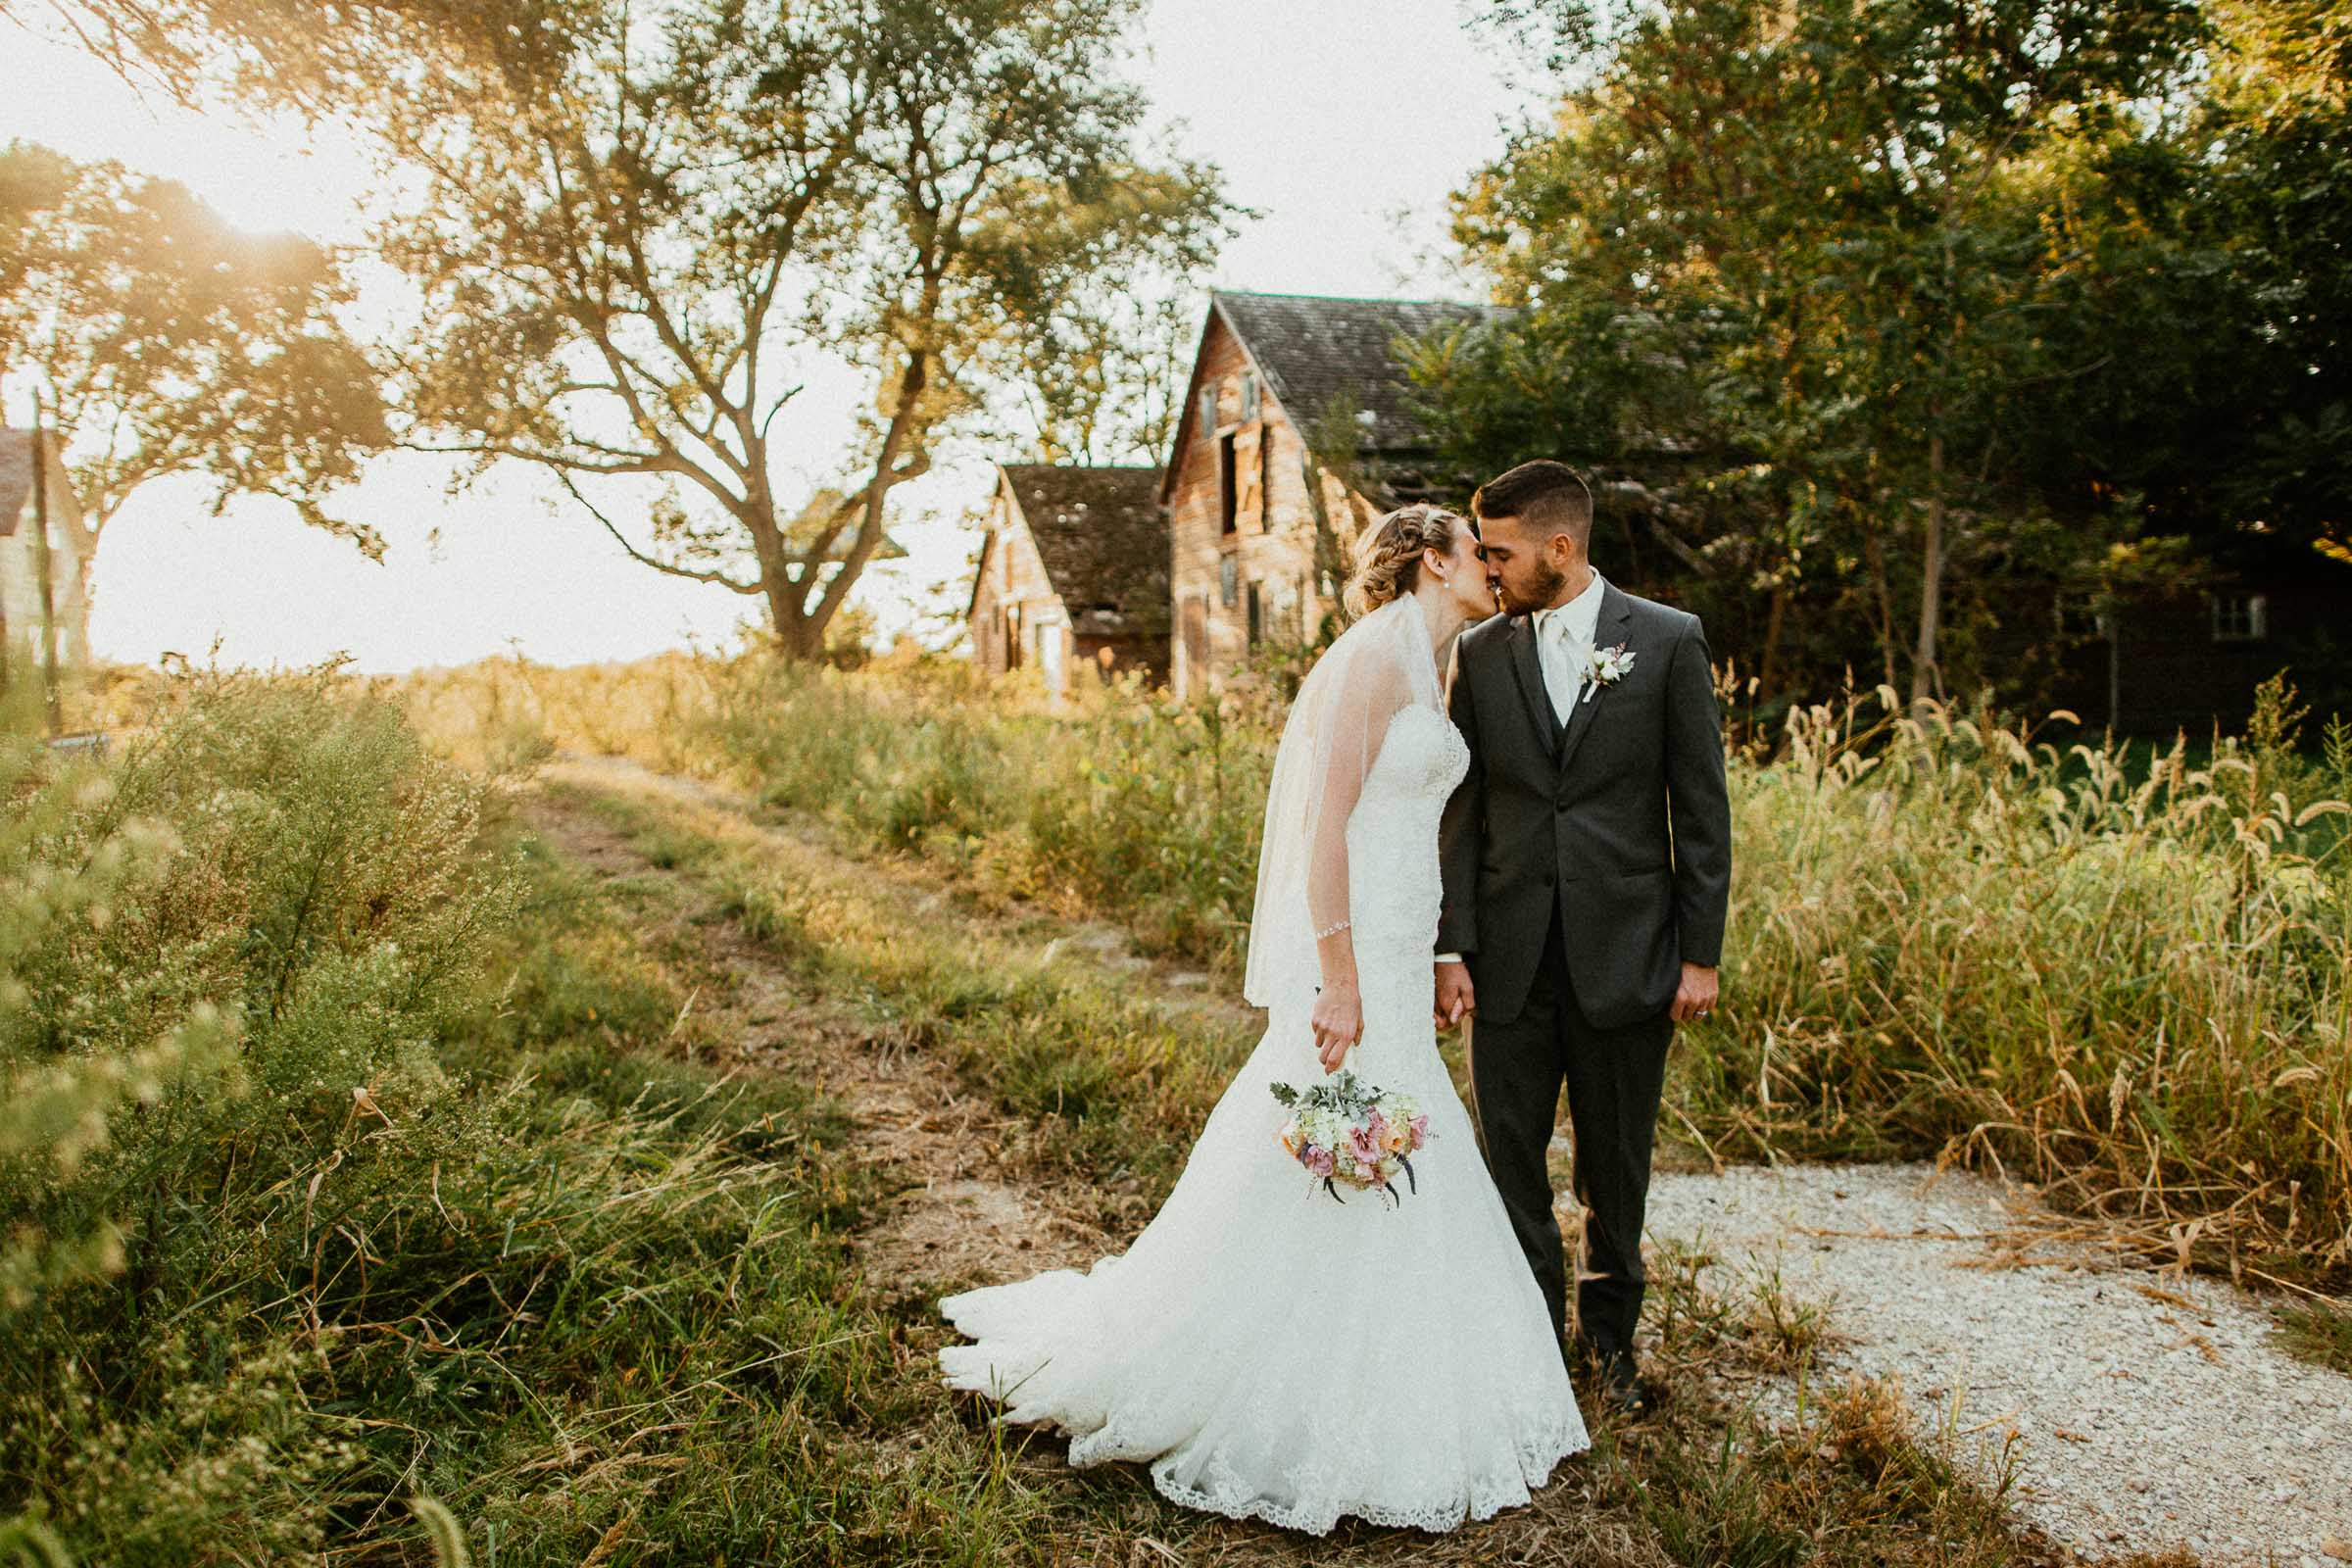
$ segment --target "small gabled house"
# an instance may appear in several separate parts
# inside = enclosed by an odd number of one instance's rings
[[[966,616],[977,666],[988,677],[1035,664],[1050,692],[1067,692],[1071,667],[1083,661],[1105,672],[1141,668],[1156,683],[1166,680],[1169,637],[1168,540],[1155,467],[1000,464]]]
[[[1398,351],[1401,341],[1492,318],[1494,308],[1438,302],[1342,298],[1213,290],[1174,444],[1160,486],[1171,542],[1171,683],[1180,697],[1213,686],[1265,643],[1308,641],[1336,603],[1346,545],[1362,524],[1397,504],[1426,497],[1463,504],[1455,477],[1441,472]]]
[[[88,577],[81,556],[90,543],[52,433],[0,426],[0,665],[11,679],[23,679],[46,658],[45,628],[54,628],[56,659],[62,667],[86,662],[88,610],[84,585]]]

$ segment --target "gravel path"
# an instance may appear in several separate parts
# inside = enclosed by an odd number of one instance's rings
[[[2043,1245],[2019,1257],[2010,1197],[1979,1177],[1912,1166],[1734,1168],[1719,1174],[1659,1175],[1648,1210],[1649,1237],[1701,1246],[1737,1276],[1753,1279],[1776,1268],[1788,1298],[1825,1304],[1836,1340],[1821,1358],[1826,1371],[1896,1379],[1925,1428],[1961,1434],[1958,1455],[1990,1452],[2013,1428],[2023,1458],[2017,1503],[2024,1518],[2090,1557],[2182,1548],[2211,1563],[2262,1563],[2328,1568],[2352,1559],[2352,1381],[2275,1349],[2270,1316],[2255,1299],[2218,1281],[2154,1275],[2071,1247]]]

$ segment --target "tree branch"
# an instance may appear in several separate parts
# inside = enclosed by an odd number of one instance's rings
[[[630,558],[645,565],[673,576],[715,585],[748,597],[759,597],[764,591],[759,583],[745,583],[715,569],[700,569],[662,560],[640,550],[631,543],[607,514],[585,496],[567,473],[559,468],[555,470],[559,480],[572,497],[600,522]]]

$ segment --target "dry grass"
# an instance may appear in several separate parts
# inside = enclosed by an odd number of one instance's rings
[[[1086,1215],[1114,1247],[1148,1217],[1181,1154],[1164,1128],[1196,1125],[1249,1040],[1245,1023],[1201,1017],[1152,969],[1118,972],[1046,956],[1060,923],[990,913],[974,901],[943,898],[936,880],[840,858],[808,831],[751,822],[721,805],[597,769],[564,769],[555,799],[564,813],[619,839],[711,911],[759,941],[769,961],[792,974],[805,1018],[840,1008],[843,1033],[823,1035],[825,1063],[809,1063],[854,1103],[862,1093],[841,1077],[872,1076],[883,1090],[865,1103],[914,1124],[877,1128],[872,1149],[898,1171],[884,1187],[937,1193],[956,1180],[1017,1181],[1024,1201],[978,1215],[998,1227],[984,1246],[965,1252],[903,1249],[878,1219],[879,1245],[861,1245],[867,1291],[903,1315],[905,1375],[927,1379],[929,1350],[948,1339],[929,1302],[948,1290],[1023,1275],[1071,1243],[1051,1233],[1055,1214]],[[1567,1464],[1531,1506],[1445,1538],[1347,1525],[1319,1542],[1184,1512],[1157,1498],[1139,1465],[1071,1472],[1058,1440],[1037,1432],[1005,1437],[1004,1484],[1035,1508],[1032,1536],[1003,1560],[1080,1563],[2024,1564],[2064,1561],[2046,1543],[2013,1530],[1998,1506],[2003,1476],[1950,1461],[1913,1436],[1890,1396],[1866,1384],[1832,1392],[1784,1429],[1727,1391],[1761,1368],[1806,1377],[1827,1327],[1766,1277],[1717,1284],[1703,1260],[1667,1257],[1654,1275],[1653,1360],[1672,1392],[1663,1414],[1632,1428],[1599,1421],[1595,1450]],[[1152,1020],[1183,1048],[1171,1056],[1137,1058],[1128,1039]],[[939,1404],[964,1431],[986,1431],[986,1401],[963,1396]],[[1092,1084],[1100,1061],[1124,1068],[1080,1099],[1044,1093],[1053,1082]],[[928,1061],[919,1105],[899,1099],[912,1054]],[[920,1423],[900,1435],[910,1446],[938,1440]]]
[[[1949,710],[1915,718],[1881,694],[1794,713],[1774,759],[1735,760],[1738,861],[1723,1009],[1685,1034],[1667,1114],[1714,1157],[1950,1158],[2021,1178],[2112,1242],[2165,1262],[2335,1290],[2352,1283],[2352,730],[2336,727],[2316,754],[2298,751],[2292,692],[2273,686],[2250,734],[2157,753]],[[554,740],[734,780],[760,800],[822,816],[863,852],[910,853],[987,898],[1114,920],[1147,951],[1230,973],[1245,935],[1263,784],[1281,705],[1264,689],[1187,709],[1122,687],[1053,711],[1030,691],[981,692],[960,670],[804,671],[754,660],[671,662],[582,673],[482,665],[431,693],[468,735],[528,708]]]

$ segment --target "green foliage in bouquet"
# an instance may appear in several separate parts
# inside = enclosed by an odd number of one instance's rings
[[[1269,1085],[1273,1097],[1294,1114],[1277,1135],[1283,1149],[1314,1177],[1327,1195],[1343,1204],[1337,1187],[1344,1184],[1372,1192],[1398,1207],[1402,1199],[1394,1191],[1393,1178],[1399,1170],[1417,1195],[1417,1177],[1408,1155],[1428,1139],[1427,1122],[1411,1096],[1380,1089],[1345,1069],[1301,1092],[1282,1081]]]

